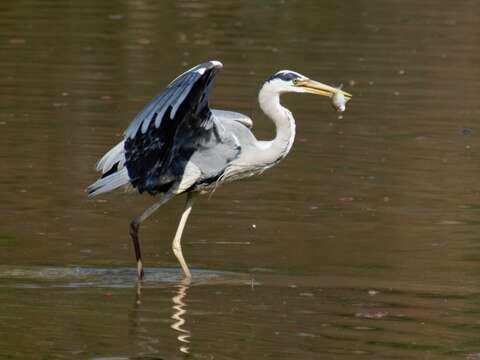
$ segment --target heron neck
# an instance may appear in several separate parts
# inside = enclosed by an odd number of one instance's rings
[[[267,157],[266,162],[274,163],[284,158],[290,150],[293,144],[295,136],[295,121],[291,112],[280,104],[280,93],[265,86],[259,91],[259,104],[262,111],[274,122],[276,129],[276,135],[274,139],[270,141],[262,141],[262,149]]]

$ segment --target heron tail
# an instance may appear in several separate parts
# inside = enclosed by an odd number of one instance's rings
[[[111,173],[106,176],[100,178],[86,189],[89,197],[93,197],[113,190],[127,185],[131,182],[126,168],[122,168],[121,170]]]

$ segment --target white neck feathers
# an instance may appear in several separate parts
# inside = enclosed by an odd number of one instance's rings
[[[295,121],[291,112],[280,104],[280,92],[267,82],[260,90],[258,98],[260,107],[265,114],[273,121],[276,127],[276,135],[273,140],[264,142],[262,146],[272,162],[276,162],[284,158],[290,150],[293,144],[295,136]]]

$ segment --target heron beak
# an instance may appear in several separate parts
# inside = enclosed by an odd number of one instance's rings
[[[347,102],[352,98],[352,95],[340,89],[309,79],[305,79],[303,80],[299,80],[293,85],[303,88],[306,92],[314,94],[323,96],[332,97],[335,93],[340,92],[345,98]]]

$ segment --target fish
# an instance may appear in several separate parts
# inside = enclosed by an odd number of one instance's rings
[[[334,109],[338,112],[344,112],[346,109],[346,102],[348,101],[345,97],[341,91],[338,91],[334,93],[331,98],[332,100],[332,105]],[[337,90],[340,90],[341,86],[340,88]]]

